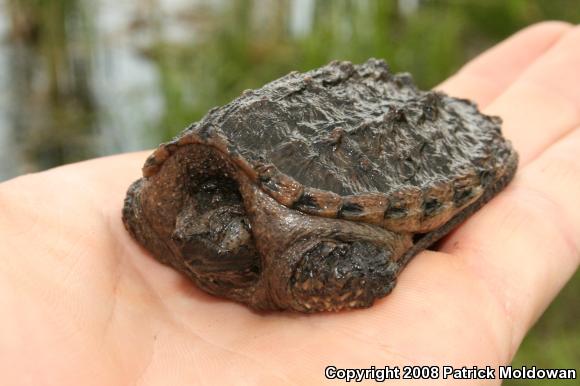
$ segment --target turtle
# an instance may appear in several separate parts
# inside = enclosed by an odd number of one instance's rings
[[[145,161],[141,177],[129,187],[124,203],[122,219],[131,236],[161,262],[183,273],[204,292],[245,304],[256,311],[286,310],[308,313],[370,307],[376,299],[389,295],[406,264],[419,252],[434,244],[503,189],[515,175],[519,155],[502,135],[500,117],[483,115],[474,102],[437,91],[421,91],[408,73],[393,73],[384,61],[372,58],[361,65],[339,60],[305,73],[294,71],[255,90],[247,90],[228,104],[211,109],[200,121],[192,124],[174,139],[160,145]]]

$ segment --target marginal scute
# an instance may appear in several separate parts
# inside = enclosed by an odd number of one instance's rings
[[[388,205],[388,198],[386,194],[370,193],[344,197],[340,215],[339,217],[353,221],[361,221],[372,224],[382,226],[385,211]],[[359,210],[348,210],[349,207],[357,208]]]
[[[275,177],[266,181],[261,184],[263,190],[282,205],[289,207],[293,206],[303,194],[304,188],[302,185],[290,177],[280,173],[278,173]]]
[[[191,144],[196,142],[195,141],[194,136],[191,134],[187,134],[177,140],[177,144],[180,146],[183,146]]]
[[[306,187],[303,192],[300,198],[294,203],[293,208],[308,214],[324,217],[336,218],[342,203],[342,198],[338,195],[332,192],[319,190]]]
[[[384,213],[383,227],[396,231],[412,232],[420,228],[420,221],[423,213],[422,208],[422,193],[421,189],[416,187],[396,192],[389,197],[389,204]]]
[[[475,188],[479,185],[478,184],[477,177],[473,171],[469,171],[464,174],[456,178],[453,182],[453,187],[454,191],[453,196],[453,201],[457,207],[462,207],[477,198],[479,190]]]

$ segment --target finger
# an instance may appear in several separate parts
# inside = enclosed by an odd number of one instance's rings
[[[580,25],[568,32],[547,52],[524,71],[521,75],[502,95],[497,98],[486,108],[484,112],[501,116],[504,121],[503,129],[505,136],[513,142],[514,146],[520,155],[520,165],[524,165],[555,141],[580,124],[580,66]]]
[[[456,74],[441,84],[437,88],[453,96],[468,98],[474,100],[481,106],[485,106],[504,91],[526,68],[545,53],[564,34],[573,27],[568,23],[551,21],[535,24],[515,34],[511,37],[482,54],[467,64]]]
[[[60,174],[69,176],[73,175],[81,180],[77,183],[92,186],[97,194],[102,197],[106,191],[106,196],[117,193],[124,194],[130,183],[131,183],[142,176],[141,169],[147,157],[151,154],[151,150],[146,150],[132,153],[128,153],[105,157],[68,165],[52,170]]]
[[[577,268],[580,261],[580,208],[577,203],[580,192],[580,158],[577,153],[580,148],[580,127],[551,147],[521,171],[514,182],[500,195],[490,202],[484,211],[479,212],[453,234],[442,246],[442,250],[464,259],[465,265],[487,286],[502,308],[504,317],[512,327],[512,354],[516,349],[524,335]]]
[[[61,185],[65,184],[75,191],[78,198],[82,197],[84,201],[89,200],[101,207],[105,207],[103,200],[106,196],[107,204],[123,198],[130,184],[142,176],[141,169],[151,150],[137,152],[113,155],[70,164],[10,180],[0,184],[7,191],[18,191],[17,186],[23,183],[33,183],[39,186]]]

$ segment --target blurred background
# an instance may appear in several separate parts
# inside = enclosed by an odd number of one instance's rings
[[[530,23],[550,19],[580,22],[580,1],[576,0],[438,0],[237,0],[140,0],[0,0],[0,181],[18,175],[97,156],[150,148],[171,138],[190,123],[202,117],[209,108],[226,103],[247,88],[255,88],[292,70],[308,70],[338,58],[360,63],[371,56],[385,59],[395,71],[410,71],[422,88],[430,88],[445,79],[472,57]],[[528,337],[514,363],[546,367],[577,367],[580,362],[580,277],[578,273]]]

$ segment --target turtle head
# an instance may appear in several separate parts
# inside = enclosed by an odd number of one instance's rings
[[[244,205],[235,176],[236,169],[223,154],[211,147],[199,144],[191,144],[177,149],[163,161],[163,165],[153,172],[145,171],[145,176],[132,185],[125,200],[123,219],[126,227],[137,241],[152,253],[157,260],[174,267],[188,276],[202,289],[213,294],[232,298],[244,302],[251,294],[260,274],[260,256],[255,246],[250,223],[245,213]],[[148,160],[146,167],[153,162]]]

